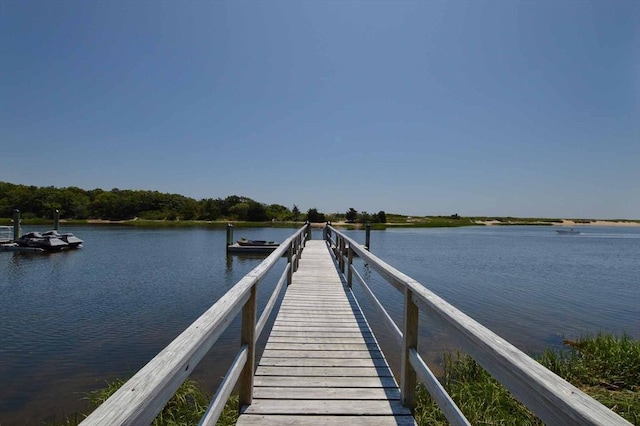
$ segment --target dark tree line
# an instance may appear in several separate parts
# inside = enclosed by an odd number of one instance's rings
[[[75,187],[58,188],[52,187],[39,187],[0,182],[0,217],[11,218],[15,209],[19,209],[23,218],[51,218],[54,210],[59,210],[62,218],[69,219],[85,219],[126,220],[135,218],[157,220],[200,220],[281,221],[297,221],[306,219],[295,204],[292,209],[278,204],[263,204],[246,197],[232,195],[225,198],[210,198],[198,200],[177,194],[161,193],[157,191],[137,190],[122,190],[115,188],[109,191],[100,189],[86,190]]]
[[[365,211],[359,212],[353,208],[349,208],[349,210],[345,214],[345,218],[347,222],[354,223],[356,222],[361,223],[387,223],[386,213],[383,211],[379,211],[378,213],[370,214]]]
[[[284,205],[260,203],[247,197],[232,195],[225,198],[209,198],[198,200],[181,195],[144,190],[122,190],[115,188],[108,191],[100,189],[86,190],[76,187],[57,188],[52,186],[42,187],[14,184],[0,181],[0,218],[12,218],[14,209],[20,209],[22,218],[52,218],[54,210],[59,210],[62,219],[72,219],[130,220],[135,218],[151,220],[199,220],[208,221],[223,220],[246,221],[299,221],[322,222],[341,219],[342,214],[326,215],[315,208],[310,208],[305,216],[295,204],[291,210]],[[348,222],[371,223],[386,223],[386,215],[384,211],[371,214],[350,208],[344,216]]]

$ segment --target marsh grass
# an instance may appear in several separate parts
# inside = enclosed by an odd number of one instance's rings
[[[165,407],[154,420],[152,425],[159,426],[197,425],[204,414],[211,400],[210,396],[203,392],[195,381],[186,380],[178,389],[174,395],[167,403]],[[104,388],[88,393],[87,398],[94,409],[103,403],[126,382],[121,379],[108,382]],[[238,395],[232,395],[227,402],[223,411],[217,423],[220,426],[228,426],[235,425],[238,415]],[[77,414],[72,417],[67,417],[63,426],[76,426],[86,417]]]
[[[574,341],[564,340],[565,348],[555,351],[547,350],[537,359],[540,363],[635,425],[640,425],[640,341],[625,336],[617,337],[610,334],[599,333],[595,336],[587,336]],[[443,365],[444,372],[441,381],[444,387],[472,424],[533,425],[544,424],[518,401],[469,356],[445,354]],[[423,385],[419,385],[417,398],[416,419],[419,425],[447,425],[447,421],[430,397]]]
[[[539,359],[540,363],[555,373],[564,378],[626,419],[636,425],[640,425],[640,341],[632,339],[625,335],[619,337],[609,334],[599,333],[595,336],[589,336],[574,341],[568,340],[564,341],[566,349],[558,351],[546,350]]]
[[[443,360],[443,366],[444,374],[440,381],[444,387],[471,424],[531,425],[542,425],[543,423],[539,420],[522,404],[512,396],[508,390],[489,375],[483,368],[467,355],[445,353]],[[417,404],[415,415],[416,420],[419,425],[448,425],[446,419],[428,393],[424,385],[418,385]]]

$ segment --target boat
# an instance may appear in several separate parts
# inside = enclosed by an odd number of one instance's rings
[[[251,240],[244,238],[242,238],[236,241],[241,246],[265,247],[275,247],[279,246],[279,243],[273,241],[259,240]]]
[[[38,232],[29,232],[14,242],[21,247],[38,248],[47,251],[58,251],[71,246],[68,243],[53,235],[44,235]]]
[[[42,235],[46,237],[51,236],[60,239],[68,244],[70,248],[80,248],[84,241],[80,239],[71,233],[65,233],[61,234],[56,230],[52,230],[43,233]]]
[[[572,228],[568,229],[558,230],[555,231],[559,234],[580,234],[580,231],[578,231]]]

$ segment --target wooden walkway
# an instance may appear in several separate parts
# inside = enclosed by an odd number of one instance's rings
[[[416,425],[411,412],[401,404],[399,390],[386,361],[356,301],[338,273],[325,241],[307,241],[298,269],[293,276],[292,284],[288,288],[255,375],[252,405],[243,407],[237,425],[356,425]]]

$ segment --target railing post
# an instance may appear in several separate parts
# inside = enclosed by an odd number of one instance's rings
[[[306,236],[305,240],[307,241],[311,240],[312,237],[311,232],[311,226],[309,221],[307,219],[306,224],[307,228],[306,229]]]
[[[366,230],[365,247],[367,251],[370,251],[370,236],[371,226],[369,222],[367,222],[366,225]]]
[[[257,282],[251,288],[250,297],[243,307],[242,312],[241,337],[241,345],[247,345],[248,349],[247,360],[238,381],[239,385],[239,411],[243,406],[252,404],[253,385],[254,381],[255,355],[255,330],[257,314],[257,301],[256,294]]]
[[[13,237],[14,241],[17,241],[20,237],[20,210],[16,209],[15,211],[14,209],[13,222]]]
[[[343,238],[341,238],[340,241],[339,253],[340,255],[339,262],[340,270],[343,274],[345,271],[345,259],[344,261],[345,252],[344,254],[345,248],[345,242]]]
[[[348,260],[347,271],[348,271],[347,275],[347,279],[348,287],[352,289],[352,277],[353,273],[352,271],[353,255],[353,251],[351,247],[351,244],[349,244],[348,249]]]
[[[409,356],[410,349],[417,350],[419,309],[412,301],[412,291],[406,286],[404,291],[405,297],[404,322],[403,339],[403,349],[401,363],[401,399],[404,406],[414,410],[416,403],[415,391],[417,383],[416,372],[410,363]]]
[[[287,275],[287,285],[291,285],[294,265],[292,263],[292,244],[289,244],[289,246],[287,252],[287,261],[289,264],[289,269]]]

